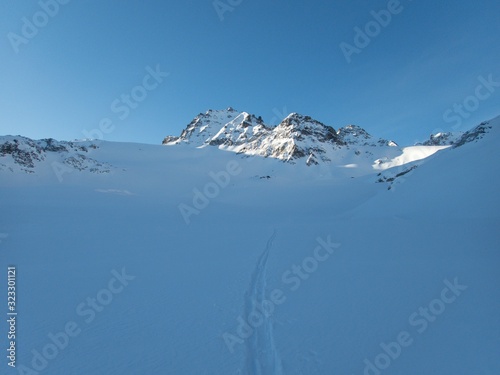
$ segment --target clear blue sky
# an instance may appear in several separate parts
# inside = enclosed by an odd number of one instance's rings
[[[262,116],[267,123],[277,122],[277,117],[293,111],[308,115],[336,128],[349,124],[358,124],[374,134],[408,144],[422,139],[435,130],[464,130],[482,121],[500,114],[500,87],[482,88],[477,99],[476,92],[480,76],[500,83],[500,3],[496,0],[466,1],[402,0],[387,26],[376,27],[372,11],[388,9],[389,0],[312,1],[282,0],[220,0],[233,9],[224,13],[221,21],[212,0],[92,1],[66,0],[53,15],[44,17],[41,5],[34,1],[4,1],[0,3],[0,134],[19,134],[35,138],[50,137],[69,140],[85,137],[81,131],[96,129],[103,118],[110,118],[114,130],[104,135],[105,140],[160,143],[165,135],[178,135],[194,116],[211,108],[221,109],[229,106]],[[355,26],[364,30],[371,26],[372,38],[367,46],[352,54],[349,64],[339,46],[343,42],[354,46]],[[147,97],[128,113],[111,111],[111,103],[135,89],[136,96],[146,92]],[[151,91],[137,89],[147,74],[146,66],[157,67],[170,75]],[[23,34],[23,17],[39,25],[37,35]],[[459,115],[453,111],[453,103],[462,103],[468,98],[468,111]],[[9,33],[28,36],[22,44]],[[442,118],[448,109],[448,122]]]

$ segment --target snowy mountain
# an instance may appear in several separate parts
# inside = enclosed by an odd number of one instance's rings
[[[308,165],[317,165],[321,163],[331,163],[339,154],[338,149],[349,149],[359,147],[397,147],[396,143],[382,139],[374,140],[371,135],[361,128],[353,125],[347,126],[336,131],[333,127],[324,124],[307,116],[293,113],[288,116],[275,127],[271,127],[263,123],[262,118],[245,112],[239,112],[231,108],[225,110],[211,110],[197,116],[178,137],[169,136],[164,139],[163,144],[169,146],[181,143],[189,144],[197,147],[216,146],[221,149],[248,155],[256,155],[273,158],[292,163],[302,160]],[[355,150],[359,154],[363,151]]]
[[[427,146],[452,146],[460,140],[464,133],[462,132],[439,132],[441,133],[431,134],[429,139],[422,143],[422,145]]]
[[[112,167],[108,164],[99,162],[87,156],[90,150],[94,150],[98,148],[97,143],[87,142],[60,142],[53,139],[33,140],[20,136],[0,136],[0,170],[8,170],[11,172],[18,170],[27,173],[35,173],[37,165],[42,162],[49,162],[55,167],[73,169],[81,171],[87,170],[93,173],[109,173]]]
[[[7,281],[7,267],[17,268],[15,339],[6,340],[12,326],[4,318],[2,346],[16,356],[4,359],[2,375],[126,374],[310,375],[473,374],[496,375],[500,372],[500,294],[497,287],[500,281],[500,202],[497,195],[500,184],[500,116],[463,134],[453,148],[447,145],[402,147],[373,137],[354,125],[336,130],[305,116],[292,114],[275,127],[266,126],[257,116],[226,110],[199,115],[178,138],[169,138],[165,145],[86,141],[79,142],[35,141],[19,136],[0,137],[0,277]],[[81,161],[86,168],[74,167],[71,158]],[[313,153],[317,164],[307,162]]]
[[[358,126],[354,125],[348,125],[348,126],[341,128],[336,132],[344,144],[352,146],[369,146],[373,147],[382,146],[399,147],[394,141],[386,140],[381,138],[374,140],[372,136],[362,128]]]
[[[490,132],[496,122],[497,119],[493,120],[484,122],[470,130],[465,132],[453,145],[454,148],[459,147],[472,142],[476,142],[484,137],[488,133]]]
[[[373,181],[388,183],[390,187],[400,177],[412,171],[430,156],[439,151],[452,146],[456,147],[480,139],[491,127],[487,121],[465,133],[443,133],[432,136],[430,140],[418,146],[400,147],[393,141],[374,137],[361,127],[354,125],[348,125],[337,130],[308,116],[292,113],[276,126],[266,126],[261,117],[229,108],[225,110],[210,110],[194,118],[178,137],[169,136],[162,141],[165,146],[187,145],[197,149],[208,147],[231,152],[247,157],[260,157],[274,159],[293,165],[317,166],[310,175],[314,178],[328,178],[342,176],[358,177],[377,174]],[[90,156],[105,142],[95,141],[82,141],[68,142],[51,139],[35,140],[19,136],[0,136],[0,169],[12,172],[17,170],[36,174],[39,169],[37,165],[44,164],[49,165],[53,172],[58,176],[75,171],[86,171],[90,173],[111,173],[116,169],[113,164]],[[276,174],[271,170],[261,175],[269,177]]]
[[[163,144],[170,145],[182,143],[186,143],[198,147],[209,145],[213,139],[222,139],[222,134],[231,135],[227,138],[227,142],[243,142],[252,132],[253,126],[257,125],[258,121],[255,117],[244,112],[240,113],[230,107],[226,110],[208,110],[205,114],[201,113],[192,120],[182,132],[179,137],[168,136],[163,140]]]
[[[467,143],[475,141],[482,138],[491,128],[490,121],[484,122],[470,130],[465,132],[442,132],[435,134],[431,134],[430,138],[426,141],[417,145],[432,146],[448,146],[459,147]]]

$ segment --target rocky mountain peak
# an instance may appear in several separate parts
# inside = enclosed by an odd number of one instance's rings
[[[73,142],[57,141],[51,138],[39,140],[34,140],[20,136],[0,136],[0,170],[8,170],[12,172],[20,170],[26,173],[34,173],[37,164],[44,162],[48,159],[54,167],[61,168],[72,169],[81,171],[87,170],[93,173],[109,173],[111,170],[111,166],[105,163],[101,163],[88,156],[89,150],[98,149],[98,144],[91,142]]]
[[[470,130],[465,132],[453,145],[454,148],[462,146],[465,144],[475,142],[478,140],[483,138],[492,128],[491,121],[482,122],[482,123]],[[493,120],[498,120],[500,117],[498,117]]]
[[[364,129],[356,125],[351,124],[341,128],[337,131],[338,139],[348,146],[350,145],[359,146],[372,146],[370,147],[383,146],[398,147],[397,143],[393,141],[384,139],[382,138],[376,139]]]
[[[382,138],[375,138],[363,128],[353,124],[345,126],[336,130],[332,127],[305,115],[294,112],[285,117],[278,125],[273,127],[266,125],[261,116],[256,116],[247,112],[241,112],[230,107],[223,110],[209,110],[196,116],[182,132],[180,136],[168,136],[163,141],[163,145],[188,144],[195,147],[204,147],[213,146],[237,153],[274,158],[292,163],[302,160],[308,165],[330,163],[335,160],[348,158],[346,153],[354,153],[356,157],[373,158],[376,154],[381,160],[391,153],[390,149],[399,149],[398,143]],[[479,138],[487,131],[488,123],[484,123],[474,129],[457,137],[456,134],[448,133],[437,134],[424,143],[425,146],[440,146],[452,144],[456,147]]]
[[[444,146],[453,145],[463,136],[464,132],[441,132],[430,135],[429,139],[421,143],[422,145],[427,146]]]
[[[372,136],[361,127],[354,125],[349,125],[337,131],[332,127],[310,117],[295,112],[290,114],[274,127],[267,126],[261,117],[245,112],[240,112],[230,107],[224,110],[210,110],[195,117],[187,126],[178,137],[168,136],[163,141],[163,145],[188,144],[198,147],[214,146],[231,151],[245,154],[276,158],[285,161],[292,162],[304,158],[307,165],[318,164],[322,162],[331,162],[331,151],[344,146],[398,146],[394,143],[383,139],[374,140]]]

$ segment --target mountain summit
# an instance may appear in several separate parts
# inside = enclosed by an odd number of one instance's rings
[[[340,155],[339,150],[344,151],[355,148],[356,155],[367,154],[366,150],[360,150],[365,147],[377,147],[381,148],[398,147],[395,142],[382,139],[375,139],[367,132],[358,126],[350,125],[336,130],[332,127],[310,117],[296,113],[291,113],[276,126],[272,127],[263,122],[262,117],[253,115],[246,112],[239,112],[232,108],[224,110],[208,110],[205,114],[201,113],[191,121],[178,137],[168,136],[163,141],[164,145],[188,144],[197,147],[216,146],[221,149],[248,155],[256,155],[273,158],[293,163],[304,160],[307,165],[316,165],[320,163],[330,163],[335,157]]]

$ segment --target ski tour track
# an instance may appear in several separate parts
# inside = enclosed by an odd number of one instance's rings
[[[248,374],[257,375],[282,375],[283,371],[280,357],[274,342],[273,325],[272,315],[262,314],[263,323],[254,328],[253,334],[246,340],[246,351],[247,355],[246,368]],[[275,229],[267,242],[264,250],[258,260],[252,275],[249,287],[245,295],[245,311],[244,316],[247,317],[254,311],[256,311],[256,305],[261,303],[265,298],[267,283],[267,263],[276,233]]]

